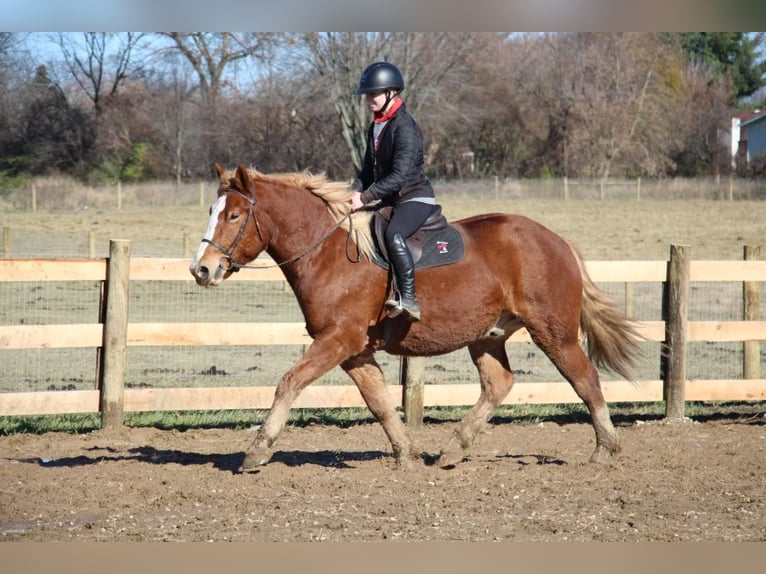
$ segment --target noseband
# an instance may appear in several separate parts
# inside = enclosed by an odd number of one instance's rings
[[[246,218],[233,242],[226,248],[211,239],[203,238],[201,242],[207,243],[223,254],[222,260],[229,262],[227,267],[220,266],[226,270],[230,270],[237,272],[246,265],[234,262],[233,253],[244,237],[251,216],[254,221],[259,238],[263,243],[263,237],[259,223],[254,210],[256,202],[255,189],[252,198],[237,190],[227,189],[222,193],[236,193],[248,202],[249,206]]]

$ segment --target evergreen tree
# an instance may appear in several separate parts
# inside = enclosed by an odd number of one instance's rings
[[[766,83],[766,61],[758,52],[766,37],[765,33],[719,32],[695,32],[681,34],[681,45],[688,59],[693,63],[707,64],[715,71],[722,76],[730,78],[733,92],[732,96],[735,101],[752,94]]]

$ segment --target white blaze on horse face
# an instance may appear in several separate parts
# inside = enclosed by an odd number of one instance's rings
[[[204,236],[205,240],[211,241],[214,235],[220,213],[224,210],[226,203],[226,196],[220,196],[212,206],[207,229]],[[205,251],[209,244],[204,241],[201,242],[192,265],[192,267],[196,269],[203,256]]]

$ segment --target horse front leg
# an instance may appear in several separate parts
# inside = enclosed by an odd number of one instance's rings
[[[415,460],[419,459],[421,454],[413,445],[406,427],[398,414],[390,397],[383,372],[371,353],[353,357],[340,365],[355,383],[370,410],[381,424],[392,446],[394,457],[398,466],[402,468],[410,468]]]
[[[266,464],[272,456],[272,446],[285,426],[292,404],[304,388],[339,364],[348,352],[332,336],[321,339],[316,339],[303,356],[282,378],[277,385],[272,405],[252,444],[247,451],[240,472],[247,471]]]

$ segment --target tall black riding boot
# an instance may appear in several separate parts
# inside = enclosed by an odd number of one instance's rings
[[[399,294],[400,300],[390,299],[385,304],[389,311],[389,317],[395,317],[403,313],[411,321],[420,321],[420,307],[415,295],[414,262],[411,254],[402,235],[397,232],[393,237],[388,247],[389,259],[392,265],[396,289]]]

